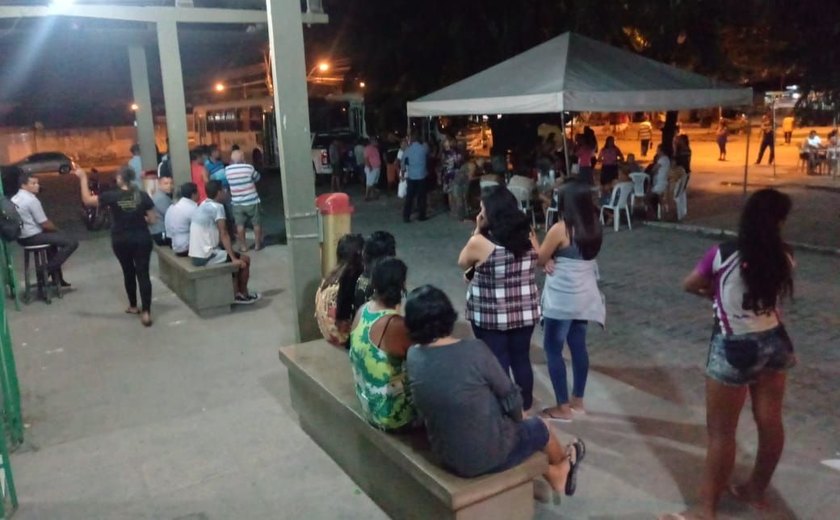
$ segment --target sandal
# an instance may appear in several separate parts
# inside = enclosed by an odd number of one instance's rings
[[[574,495],[576,488],[576,484],[577,472],[581,463],[585,457],[586,450],[584,442],[580,439],[576,439],[569,447],[570,450],[574,450],[575,454],[574,460],[572,460],[571,453],[569,453],[569,461],[570,467],[565,488],[565,493],[568,497]]]
[[[538,415],[544,419],[555,421],[567,423],[572,421],[571,417],[558,416],[554,415],[550,412],[548,408],[542,410]]]
[[[149,312],[142,312],[140,320],[144,327],[151,327],[152,323],[153,323]]]

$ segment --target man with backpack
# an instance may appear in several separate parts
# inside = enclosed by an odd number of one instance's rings
[[[78,241],[71,238],[57,228],[46,216],[37,195],[40,190],[39,180],[30,173],[21,173],[19,180],[19,189],[11,200],[15,205],[22,224],[18,241],[22,246],[51,245],[48,255],[48,270],[56,281],[60,283],[61,287],[70,287],[70,284],[63,279],[61,268],[64,263],[78,247]]]

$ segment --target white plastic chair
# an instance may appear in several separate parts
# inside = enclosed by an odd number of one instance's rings
[[[636,201],[638,199],[644,200],[648,188],[650,183],[650,177],[647,173],[641,172],[634,172],[629,174],[629,176],[633,183],[633,190],[630,202],[631,209],[635,209]]]
[[[517,200],[521,210],[527,215],[530,211],[532,222],[532,226],[536,228],[535,213],[532,198],[532,193],[525,187],[517,185],[510,185],[507,187]]]
[[[687,189],[688,175],[685,175],[678,180],[674,190],[674,196],[677,220],[680,221],[687,215]]]
[[[613,211],[614,230],[618,232],[622,209],[626,216],[629,230],[632,230],[632,226],[628,202],[633,192],[633,183],[629,182],[622,182],[614,186],[609,203],[601,206],[600,219],[602,226],[604,223],[604,209]]]
[[[674,186],[672,194],[674,199],[677,216],[677,221],[682,220],[687,213],[687,204],[686,187],[688,180],[688,175],[684,175],[678,179]],[[663,213],[663,209],[666,215],[670,208],[669,206],[669,202],[665,193],[663,193],[657,208],[657,219],[662,221]]]
[[[497,181],[489,181],[483,180],[481,181],[480,182],[480,189],[483,190],[485,189],[495,187],[500,185]]]

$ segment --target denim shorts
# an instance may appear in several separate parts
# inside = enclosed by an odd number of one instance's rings
[[[549,431],[543,420],[537,417],[532,417],[516,423],[517,429],[517,441],[504,463],[492,471],[495,472],[503,471],[519,465],[533,454],[543,450],[549,442]]]
[[[796,365],[797,361],[792,343],[783,325],[762,332],[725,336],[717,323],[711,338],[706,368],[706,376],[727,385],[740,386],[754,384],[760,373],[765,370],[784,371]]]

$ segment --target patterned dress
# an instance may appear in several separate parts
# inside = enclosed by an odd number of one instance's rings
[[[382,430],[396,430],[411,424],[415,418],[415,411],[408,395],[408,387],[406,383],[405,360],[392,357],[378,347],[371,341],[370,332],[373,325],[377,320],[386,316],[399,314],[394,310],[371,311],[369,302],[362,307],[359,322],[351,333],[351,346],[349,356],[354,377],[356,394],[360,402],[364,414],[369,423]]]

